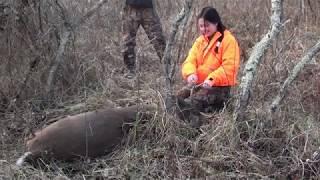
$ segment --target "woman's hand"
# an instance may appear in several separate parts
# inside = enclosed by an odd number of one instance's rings
[[[198,80],[198,78],[196,74],[192,74],[187,77],[187,81],[188,85],[194,86],[194,84],[195,86]]]
[[[208,89],[212,88],[214,82],[215,81],[211,80],[208,79],[204,81],[202,85],[203,88]]]

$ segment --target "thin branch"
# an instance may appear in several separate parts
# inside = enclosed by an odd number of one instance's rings
[[[85,15],[81,17],[77,20],[76,20],[74,24],[72,24],[73,29],[75,29],[80,26],[95,13],[98,9],[102,7],[102,5],[106,3],[109,0],[101,0],[96,4],[93,7],[87,11]]]
[[[242,78],[241,83],[239,87],[239,95],[237,99],[236,104],[235,110],[233,116],[234,122],[240,122],[243,120],[244,112],[246,111],[250,96],[250,91],[257,69],[261,62],[263,56],[267,50],[271,45],[272,40],[276,39],[282,27],[281,21],[282,13],[282,5],[283,0],[271,0],[272,5],[271,9],[273,13],[271,17],[271,28],[267,34],[255,45],[247,63],[244,70],[244,75]]]
[[[67,8],[62,4],[61,4],[59,0],[55,0],[56,7],[55,5],[54,8],[55,6],[59,13],[58,15],[60,16],[60,17],[64,22],[65,23],[69,23],[69,21],[67,13]]]
[[[300,72],[304,68],[305,64],[309,63],[313,58],[320,50],[320,38],[317,43],[311,48],[307,51],[301,60],[294,68],[290,74],[281,87],[278,95],[274,100],[271,105],[270,107],[270,111],[272,112],[276,111],[279,105],[286,96],[287,94],[287,89],[289,86],[296,78]]]

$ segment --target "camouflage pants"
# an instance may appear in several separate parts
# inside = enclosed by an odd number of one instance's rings
[[[199,118],[200,112],[209,112],[216,111],[222,109],[230,98],[230,86],[225,87],[213,87],[210,89],[205,89],[200,87],[197,89],[192,90],[188,87],[183,87],[176,95],[177,99],[177,103],[178,109],[177,114],[180,119],[191,122],[195,126],[200,126],[201,124]]]
[[[135,67],[135,52],[136,40],[135,40],[138,29],[141,25],[144,29],[147,35],[154,47],[156,51],[159,58],[162,59],[165,47],[165,41],[160,22],[160,20],[153,8],[139,8],[126,5],[124,9],[123,22],[122,26],[124,42],[124,47],[123,54],[124,62],[127,68],[133,70]]]

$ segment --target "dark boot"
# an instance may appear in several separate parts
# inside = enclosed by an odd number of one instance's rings
[[[135,70],[129,69],[127,73],[125,73],[125,78],[132,79],[136,76]]]
[[[195,128],[199,128],[200,127],[202,123],[200,117],[200,111],[192,104],[190,99],[189,98],[185,99],[180,98],[182,97],[177,97],[177,106],[176,113],[179,119],[180,119],[188,123],[190,123],[191,126]]]

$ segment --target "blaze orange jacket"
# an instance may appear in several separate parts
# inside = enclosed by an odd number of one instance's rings
[[[220,32],[216,32],[210,42],[206,37],[203,36],[203,35],[197,38],[190,51],[187,58],[182,65],[182,75],[185,80],[189,75],[196,73],[198,80],[197,84],[201,83],[207,79],[213,79],[213,86],[232,86],[236,84],[237,72],[238,74],[240,59],[240,53],[238,44],[234,36],[227,30],[224,31],[224,37],[221,43],[217,39],[222,35]],[[218,53],[215,52],[215,49],[218,44]]]

